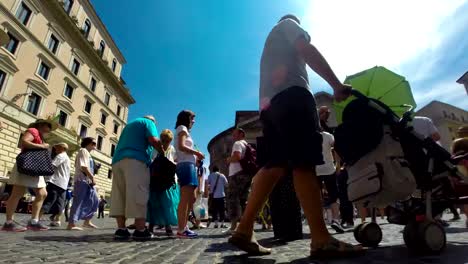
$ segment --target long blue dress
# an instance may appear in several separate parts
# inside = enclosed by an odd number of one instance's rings
[[[165,226],[170,225],[177,225],[178,223],[177,211],[180,200],[180,189],[179,184],[176,183],[175,185],[168,189],[164,191],[151,191],[149,197],[147,209],[147,220],[149,224],[156,225],[161,225]],[[170,146],[166,152],[166,156],[169,160],[174,161],[175,159],[175,150],[173,146]],[[153,156],[154,158],[156,156],[157,152],[155,152]]]
[[[180,199],[180,191],[179,186],[180,185],[176,184],[167,190],[159,192],[150,192],[150,196],[148,204],[147,219],[148,223],[155,225],[178,225],[177,211]]]

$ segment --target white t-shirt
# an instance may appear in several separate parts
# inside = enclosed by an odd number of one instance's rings
[[[261,60],[260,75],[260,110],[264,109],[269,105],[270,101],[275,95],[288,88],[294,86],[300,86],[309,89],[308,78],[305,61],[297,52],[295,45],[296,40],[302,37],[308,42],[310,42],[310,36],[298,23],[291,19],[287,19],[278,23],[270,32],[265,44]]]
[[[176,152],[175,148],[171,145],[170,144],[167,150],[166,149],[165,155],[169,160],[175,163],[176,161]],[[158,151],[157,150],[153,150],[152,156],[152,160],[153,160],[157,157],[158,153]]]
[[[197,159],[195,155],[184,152],[179,149],[178,144],[176,144],[176,150],[177,162],[179,163],[186,162],[190,162],[196,164]],[[192,138],[186,126],[181,125],[177,127],[176,132],[177,137],[181,132],[185,132],[187,135],[184,144],[185,146],[193,149],[194,147],[194,143]]]
[[[81,167],[87,167],[90,171],[91,174],[95,173],[90,169],[90,162],[91,156],[89,152],[86,148],[81,148],[78,152],[75,159],[75,179],[73,180],[77,181],[81,180],[83,181],[88,179],[88,178],[81,169]]]
[[[233,146],[231,154],[231,157],[234,152],[240,152],[241,156],[241,158],[243,158],[245,154],[247,142],[244,140],[239,140],[234,143]],[[229,166],[229,176],[231,176],[243,170],[242,169],[240,162],[231,162]]]
[[[58,154],[54,159],[52,163],[54,167],[54,174],[50,177],[49,182],[59,187],[64,190],[66,190],[67,189],[70,178],[70,169],[71,163],[69,158],[66,152],[65,152]]]
[[[334,145],[334,136],[331,134],[327,132],[321,132],[323,138],[322,147],[322,151],[325,164],[316,166],[316,171],[318,176],[326,175],[330,175],[336,172],[336,168],[334,163],[334,159],[332,149]]]
[[[435,133],[439,133],[437,129],[430,118],[418,116],[415,116],[413,119],[412,124],[415,132],[421,135],[425,138],[430,137]]]

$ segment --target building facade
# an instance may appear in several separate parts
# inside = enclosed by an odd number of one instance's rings
[[[97,179],[97,186],[100,193],[108,195],[111,189],[111,158],[121,132],[127,121],[129,105],[136,103],[121,77],[122,67],[126,62],[124,57],[95,11],[89,0],[1,0],[0,5],[0,30],[6,31],[10,39],[8,43],[0,48],[0,120],[4,126],[0,133],[0,176],[8,177],[17,155],[20,135],[29,124],[40,118],[53,118],[60,126],[46,141],[50,144],[64,141],[70,145],[70,153],[73,163],[74,153],[79,147],[79,139],[86,136],[96,137],[98,150],[92,154],[95,161],[102,164]]]
[[[415,115],[422,116],[431,118],[434,124],[437,128],[441,136],[440,143],[445,149],[450,150],[453,141],[457,136],[457,132],[460,127],[468,125],[468,111],[439,101],[433,101],[428,104],[417,111]]]
[[[457,81],[457,83],[464,85],[464,87],[466,91],[466,92],[468,96],[468,71],[464,73]]]

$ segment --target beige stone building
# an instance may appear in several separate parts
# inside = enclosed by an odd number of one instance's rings
[[[433,101],[428,104],[417,111],[415,115],[422,116],[431,118],[434,124],[437,128],[441,136],[440,142],[445,149],[450,150],[453,141],[457,136],[457,130],[462,126],[468,126],[468,111],[439,101]]]
[[[18,151],[18,145],[20,134],[27,126],[38,118],[55,117],[60,126],[47,141],[52,144],[63,140],[71,146],[70,153],[73,161],[73,154],[77,149],[80,136],[92,136],[97,139],[98,149],[92,154],[96,162],[102,163],[97,180],[99,192],[108,195],[111,189],[111,157],[121,132],[127,121],[129,105],[135,103],[121,76],[122,66],[127,62],[95,11],[89,0],[0,0],[0,29],[8,33],[10,41],[0,48],[0,120],[3,124],[3,128],[0,132],[0,177],[8,177]]]

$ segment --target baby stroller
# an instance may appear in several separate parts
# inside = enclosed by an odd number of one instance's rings
[[[348,193],[350,200],[369,208],[384,207],[389,206],[389,218],[393,224],[405,225],[403,236],[406,245],[411,252],[423,254],[438,254],[446,248],[446,231],[433,218],[454,204],[468,203],[468,197],[459,197],[454,191],[448,177],[462,178],[455,165],[459,162],[453,159],[449,153],[430,138],[422,138],[420,134],[415,133],[411,125],[412,113],[411,107],[401,118],[392,111],[389,107],[377,100],[369,98],[356,90],[350,91],[356,98],[347,105],[343,111],[342,119],[343,123],[337,127],[335,134],[335,149],[347,166],[349,174],[348,187]],[[382,232],[376,221],[375,209],[372,209],[372,222],[359,225],[355,228],[354,233],[356,240],[365,246],[376,247],[382,241]]]

